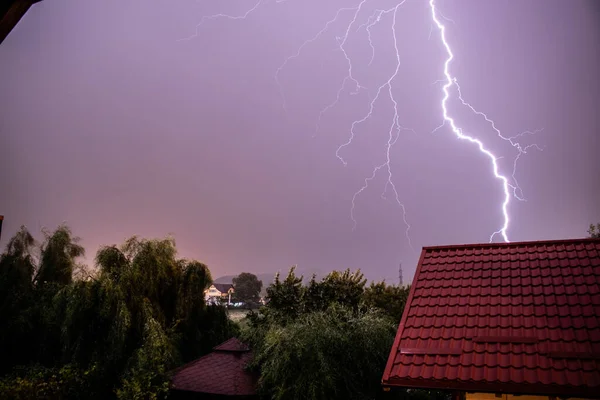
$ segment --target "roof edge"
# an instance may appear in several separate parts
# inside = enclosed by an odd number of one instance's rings
[[[460,244],[449,244],[443,245],[423,246],[422,249],[425,250],[454,249],[463,248],[473,248],[500,247],[507,247],[529,245],[554,244],[567,244],[585,242],[583,243],[591,242],[593,243],[600,242],[600,238],[575,238],[573,239],[559,239],[551,240],[529,241],[510,242],[494,243],[482,243]]]
[[[443,380],[401,378],[381,382],[383,387],[394,388],[417,388],[424,389],[455,390],[467,392],[502,393],[521,395],[528,395],[535,394],[540,395],[559,396],[568,395],[568,397],[579,397],[591,399],[600,399],[600,387],[580,387],[564,385],[549,384],[530,384],[487,382],[480,382],[453,380],[441,381]]]
[[[188,396],[196,398],[195,396],[202,395],[217,396],[217,398],[225,398],[246,399],[255,399],[257,393],[255,389],[252,393],[238,394],[226,394],[210,392],[198,392],[191,390],[180,389],[174,387],[169,390],[183,394],[185,393]]]
[[[170,379],[176,374],[181,371],[201,361],[212,354],[216,352],[223,353],[242,353],[251,352],[251,348],[246,351],[226,350],[216,350],[216,347],[220,346],[233,339],[237,337],[233,337],[213,347],[211,351],[197,358],[177,367],[170,370],[165,373]]]
[[[246,353],[251,352],[251,349],[223,349],[213,348],[213,351],[211,352],[226,353],[234,353],[232,354],[239,353]]]
[[[388,360],[386,364],[382,378],[382,382],[389,379],[396,355],[399,348],[399,344],[404,328],[404,327],[413,298],[416,287],[416,285],[412,284],[403,312],[396,334],[394,341],[389,353]],[[423,248],[417,265],[417,268],[413,277],[413,282],[416,282],[421,270],[427,249]]]
[[[249,346],[238,338],[234,336],[225,341],[213,347],[212,350],[214,352],[237,353],[244,353],[252,351]],[[244,347],[236,348],[226,348],[226,344],[230,342],[236,343],[236,346],[241,345]]]

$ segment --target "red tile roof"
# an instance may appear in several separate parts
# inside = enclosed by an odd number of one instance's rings
[[[213,352],[175,370],[171,378],[171,386],[172,390],[200,393],[233,396],[251,396],[256,394],[256,387],[257,377],[244,369],[252,356],[248,347],[235,338],[233,338],[213,348]]]
[[[575,240],[427,247],[423,249],[403,316],[383,376],[383,385],[413,387],[455,389],[465,391],[544,394],[600,397],[600,239],[580,239]]]

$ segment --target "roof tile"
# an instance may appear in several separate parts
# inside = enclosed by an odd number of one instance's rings
[[[256,376],[244,369],[252,356],[247,346],[242,343],[235,337],[215,347],[214,351],[174,371],[171,378],[172,389],[182,391],[221,395],[239,395],[246,396],[255,394]]]
[[[449,246],[424,248],[398,334],[383,379],[383,384],[423,387],[442,387],[448,384],[468,390],[486,385],[500,391],[519,393],[531,393],[595,395],[600,389],[600,359],[594,355],[600,353],[600,240],[578,239],[579,240]],[[398,348],[442,348],[461,349],[461,356],[400,354]],[[537,337],[537,342],[521,342],[532,336]],[[580,353],[591,357],[577,358]],[[477,337],[491,338],[473,341]]]

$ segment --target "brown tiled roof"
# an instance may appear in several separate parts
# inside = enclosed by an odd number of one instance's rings
[[[171,388],[174,390],[199,393],[233,396],[250,396],[256,394],[256,387],[257,377],[244,369],[253,355],[247,346],[234,337],[214,348],[214,351],[176,370],[171,377]]]
[[[574,240],[428,247],[423,249],[406,307],[383,376],[383,386],[391,386],[456,389],[466,391],[479,391],[600,397],[600,239],[578,239]]]

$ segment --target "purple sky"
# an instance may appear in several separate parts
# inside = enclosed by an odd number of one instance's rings
[[[393,73],[396,67],[391,12],[370,28],[375,54],[373,61],[364,24],[377,8],[393,8],[395,2],[371,0],[365,2],[344,46],[353,66],[353,75],[366,89],[352,96],[352,83],[347,84],[337,105],[323,114],[318,133],[314,130],[320,111],[333,101],[349,67],[336,39],[343,36],[354,14],[352,10],[340,13],[338,21],[280,71],[281,92],[274,77],[279,66],[330,21],[340,7],[355,7],[361,1],[267,0],[244,20],[206,19],[190,40],[203,16],[218,14],[242,15],[256,4],[255,0],[215,1],[105,1],[48,0],[33,6],[0,47],[0,150],[0,213],[5,215],[1,247],[22,223],[34,231],[66,221],[87,247],[89,261],[100,244],[120,243],[133,233],[152,238],[174,233],[181,255],[205,261],[216,276],[244,271],[271,272],[296,264],[302,269],[321,270],[361,267],[369,278],[396,280],[399,261],[403,261],[405,278],[412,278],[421,246],[488,241],[490,234],[502,226],[502,185],[493,176],[490,161],[471,144],[457,139],[447,125],[432,133],[443,121],[441,108],[443,65],[446,54],[425,0],[409,0],[396,12],[396,36],[401,65],[392,87],[401,125],[414,131],[402,131],[390,152],[392,180],[406,209],[414,251],[408,243],[401,211],[388,188],[388,201],[380,197],[386,183],[385,167],[355,201],[356,230],[350,216],[352,197],[377,166],[385,161],[389,129],[393,119],[393,106],[385,88],[369,120],[356,126],[354,142],[340,151],[347,167],[336,156],[336,149],[349,139],[352,122],[364,118],[376,91]],[[600,80],[597,74],[600,61],[600,11],[593,1],[524,0],[520,1],[437,0],[455,58],[450,67],[461,86],[464,99],[493,119],[506,137],[528,130],[544,130],[521,138],[522,146],[537,143],[544,151],[531,150],[520,157],[516,176],[527,202],[511,199],[509,237],[512,241],[585,237],[588,223],[600,221],[600,135]],[[487,123],[459,104],[453,93],[447,108],[465,132],[483,141],[499,159],[500,172],[510,177],[517,150],[499,138]]]

